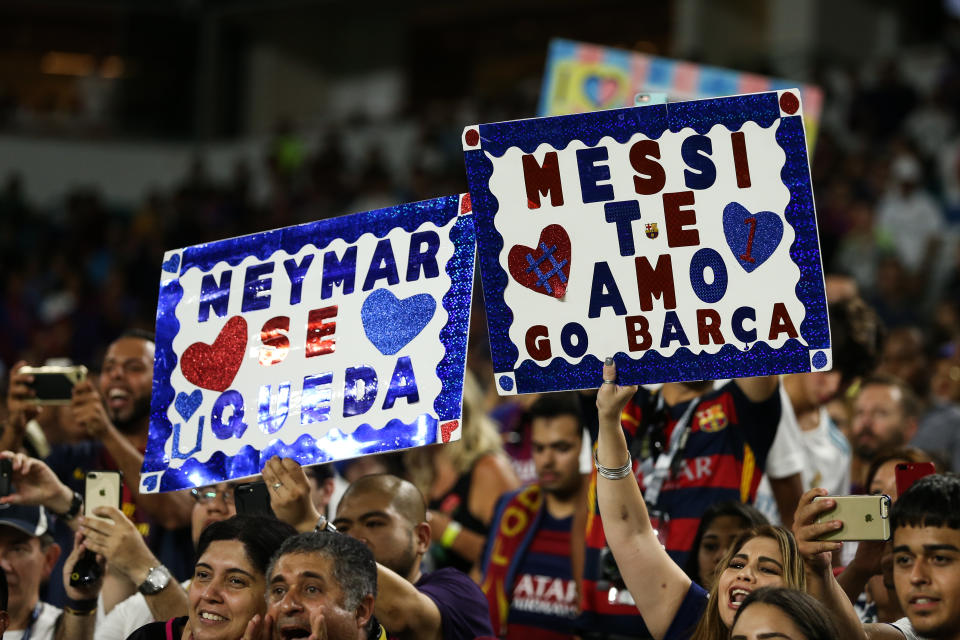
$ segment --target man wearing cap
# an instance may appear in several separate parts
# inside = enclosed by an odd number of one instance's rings
[[[39,596],[42,583],[48,578],[61,552],[48,530],[48,517],[45,509],[37,506],[11,505],[0,510],[0,565],[7,580],[9,625],[4,635],[7,640],[40,640],[92,638],[93,628],[97,607],[97,598],[103,579],[85,587],[67,586],[67,603],[64,610],[41,601]],[[69,575],[84,549],[82,535],[77,534],[74,550],[66,560],[64,582],[69,583]]]

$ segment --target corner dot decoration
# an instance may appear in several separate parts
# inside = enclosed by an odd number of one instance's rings
[[[827,357],[823,351],[819,351],[815,353],[811,361],[813,366],[817,369],[822,369],[827,363]]]
[[[780,95],[779,104],[782,111],[789,115],[793,115],[796,114],[800,106],[799,100],[794,93],[787,91]]]
[[[514,387],[514,383],[513,379],[508,376],[501,376],[498,380],[500,387],[506,391],[512,391]]]

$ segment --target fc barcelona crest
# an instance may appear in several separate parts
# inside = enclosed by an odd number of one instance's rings
[[[647,238],[653,239],[657,238],[659,234],[657,222],[652,223],[645,224],[645,230]]]

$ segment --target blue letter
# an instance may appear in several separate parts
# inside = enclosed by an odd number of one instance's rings
[[[322,422],[328,420],[332,395],[332,372],[327,372],[312,376],[305,376],[303,382],[301,409],[301,425],[318,422]]]
[[[244,401],[242,396],[237,390],[230,390],[221,394],[214,403],[211,414],[211,429],[216,438],[223,440],[233,437],[240,437],[245,431],[247,427],[243,420],[244,414]],[[223,417],[225,411],[229,407],[232,411],[227,422],[224,422]]]
[[[345,376],[343,404],[343,416],[345,417],[363,414],[370,409],[376,399],[377,391],[377,376],[375,370],[370,367],[362,366],[360,367],[346,369]]]
[[[338,259],[334,251],[329,251],[324,253],[321,293],[321,299],[326,299],[332,296],[333,286],[343,286],[342,293],[345,295],[354,292],[356,267],[357,247],[352,245],[345,252],[342,260]]]
[[[757,340],[757,330],[754,328],[748,330],[743,327],[744,320],[748,319],[754,322],[756,321],[756,313],[754,309],[750,307],[741,307],[736,309],[732,316],[732,327],[735,337],[746,344],[749,344]]]
[[[564,351],[570,358],[578,358],[582,356],[586,353],[588,346],[588,337],[586,331],[583,326],[575,322],[571,322],[564,326],[561,332],[561,344]],[[576,344],[572,343],[575,336]]]
[[[612,185],[607,184],[603,185],[597,184],[601,181],[606,181],[610,179],[610,171],[608,166],[595,164],[598,162],[608,160],[608,152],[606,147],[583,148],[576,151],[583,203],[590,203],[614,199],[614,191]]]
[[[641,218],[638,202],[634,200],[607,203],[604,207],[606,222],[616,224],[620,252],[620,256],[632,256],[635,252],[632,226],[632,222]]]
[[[416,232],[411,235],[406,278],[408,282],[416,280],[419,276],[421,264],[427,279],[438,277],[439,270],[436,256],[440,247],[440,237],[435,231]],[[422,247],[426,244],[425,249]]]
[[[603,307],[613,307],[615,315],[626,315],[626,309],[623,301],[609,267],[606,262],[596,262],[594,271],[588,313],[589,318],[598,318]]]
[[[671,310],[665,313],[664,322],[661,341],[660,348],[665,348],[669,346],[672,341],[678,341],[683,346],[689,346],[689,341],[686,336],[676,312]]]
[[[290,258],[283,263],[291,284],[290,299],[290,304],[292,305],[300,303],[302,292],[302,283],[308,269],[312,263],[314,256],[313,254],[306,254],[298,266],[294,258]]]
[[[270,262],[249,266],[246,271],[241,311],[246,312],[269,308],[271,298],[269,292],[272,285],[272,279],[264,276],[273,272],[275,263]]]
[[[278,385],[276,413],[271,411],[271,385],[262,385],[259,390],[259,408],[258,423],[261,430],[267,434],[273,434],[283,426],[288,415],[291,385],[288,381]]]
[[[399,283],[399,279],[391,243],[389,238],[383,238],[378,243],[375,249],[362,289],[364,292],[372,289],[378,280],[386,278],[389,285],[395,285]]]
[[[724,261],[722,257],[716,250],[709,248],[701,248],[692,257],[690,265],[690,282],[697,296],[704,302],[713,304],[722,299],[725,294],[728,279]],[[713,273],[712,284],[707,284],[703,273],[708,266]]]
[[[208,320],[211,306],[218,317],[225,317],[228,313],[228,305],[232,272],[227,270],[221,276],[219,285],[212,274],[208,274],[203,277],[201,284],[201,291],[199,305],[198,322],[204,322]]]
[[[419,402],[419,395],[416,381],[412,367],[410,357],[404,356],[399,358],[395,367],[382,409],[388,409],[392,408],[397,398],[406,397],[408,405]]]
[[[703,135],[692,135],[684,140],[681,146],[681,154],[685,164],[690,168],[684,170],[685,183],[688,189],[700,190],[708,188],[714,184],[716,177],[716,167],[709,156],[712,152],[712,144],[711,139]]]

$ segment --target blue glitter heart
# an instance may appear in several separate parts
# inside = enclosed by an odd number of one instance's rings
[[[162,271],[172,273],[176,273],[180,265],[180,254],[178,253],[173,255],[166,261],[162,265]]]
[[[200,406],[202,402],[202,393],[199,389],[194,391],[189,395],[183,392],[179,392],[176,397],[174,404],[176,410],[183,418],[186,423]]]
[[[408,344],[423,330],[433,317],[436,307],[436,301],[430,294],[419,294],[400,300],[388,289],[378,289],[370,294],[363,303],[361,310],[361,319],[365,333],[372,344],[384,355],[393,355]]]
[[[732,201],[723,210],[723,227],[727,243],[737,261],[747,273],[751,273],[765,262],[774,252],[781,242],[783,235],[783,220],[776,214],[769,211],[761,211],[753,215],[744,206]]]
[[[143,487],[148,491],[153,491],[157,484],[157,475],[152,475],[145,478],[142,483]]]

